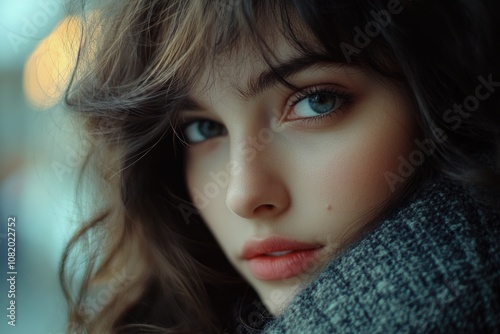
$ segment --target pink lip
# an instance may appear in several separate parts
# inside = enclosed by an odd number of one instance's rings
[[[248,261],[249,271],[257,278],[263,280],[277,280],[290,278],[296,276],[308,269],[308,264],[316,260],[317,254],[322,245],[317,243],[305,243],[280,237],[270,237],[263,240],[249,240],[244,246],[241,258]],[[275,252],[283,252],[286,251],[292,251],[286,254],[275,256],[268,254]]]

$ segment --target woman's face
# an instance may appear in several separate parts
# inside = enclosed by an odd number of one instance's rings
[[[298,291],[299,286],[320,270],[342,242],[355,235],[361,226],[377,214],[379,206],[394,195],[386,173],[398,173],[399,157],[407,158],[416,134],[416,126],[411,114],[412,104],[399,90],[355,67],[332,63],[318,63],[302,57],[284,43],[276,43],[279,59],[273,64],[294,88],[283,85],[258,56],[244,49],[220,60],[216,70],[207,70],[193,90],[181,115],[184,137],[189,143],[186,156],[186,180],[190,194],[204,221],[212,232],[231,263],[256,291],[271,312],[277,314]]]

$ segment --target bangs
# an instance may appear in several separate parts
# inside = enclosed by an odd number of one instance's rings
[[[321,19],[314,10],[317,6],[316,2],[292,1],[255,1],[243,0],[241,1],[220,1],[218,7],[215,39],[211,54],[211,62],[215,63],[215,57],[225,54],[229,57],[234,56],[244,48],[253,50],[272,68],[280,59],[277,49],[277,41],[286,41],[288,45],[294,49],[295,53],[299,56],[315,59],[319,62],[347,63],[346,59],[338,46],[342,41],[340,36],[344,33],[333,28],[330,21],[324,27],[316,25]]]
[[[381,27],[380,33],[369,41],[367,45],[353,53],[349,46],[356,45],[356,27],[363,27],[374,18],[366,16],[370,9],[362,8],[354,1],[340,0],[304,1],[300,0],[290,1],[221,0],[214,4],[206,5],[203,12],[211,12],[216,21],[202,29],[206,33],[213,29],[203,40],[211,40],[213,44],[205,44],[204,61],[198,63],[215,74],[224,64],[224,60],[245,56],[250,51],[260,58],[279,79],[281,83],[290,88],[295,88],[283,78],[285,73],[278,68],[281,61],[278,42],[283,41],[293,50],[296,57],[312,62],[354,66],[395,81],[401,81],[403,77],[392,50],[384,38],[386,29],[391,29],[392,20],[386,27]]]

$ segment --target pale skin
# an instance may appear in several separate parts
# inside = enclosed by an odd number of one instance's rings
[[[283,308],[300,289],[300,284],[306,282],[321,269],[341,242],[351,237],[376,214],[378,208],[393,195],[383,173],[397,171],[400,155],[406,157],[411,152],[417,133],[417,127],[411,112],[412,104],[400,91],[357,68],[324,63],[311,63],[286,77],[297,89],[290,88],[276,82],[251,95],[240,93],[247,90],[247,82],[253,81],[269,68],[256,56],[249,56],[244,49],[224,61],[217,71],[207,71],[192,92],[191,97],[196,106],[182,111],[182,117],[185,122],[184,135],[191,143],[187,149],[186,168],[186,183],[202,217],[231,263],[256,291],[272,314],[279,314]],[[320,243],[321,247],[316,258],[298,276],[278,280],[262,280],[253,275],[246,260],[241,258],[243,245],[249,240],[260,240],[272,236],[279,236],[307,243]],[[286,46],[281,46],[279,65],[297,57],[293,50]],[[219,183],[214,182],[214,175],[219,175]]]

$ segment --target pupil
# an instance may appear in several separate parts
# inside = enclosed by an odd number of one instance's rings
[[[220,135],[220,128],[218,124],[214,122],[210,121],[203,121],[199,123],[198,128],[199,132],[205,137],[212,137]]]
[[[326,113],[331,111],[335,106],[335,97],[330,96],[323,94],[317,94],[309,98],[309,105],[311,109],[318,113]]]

